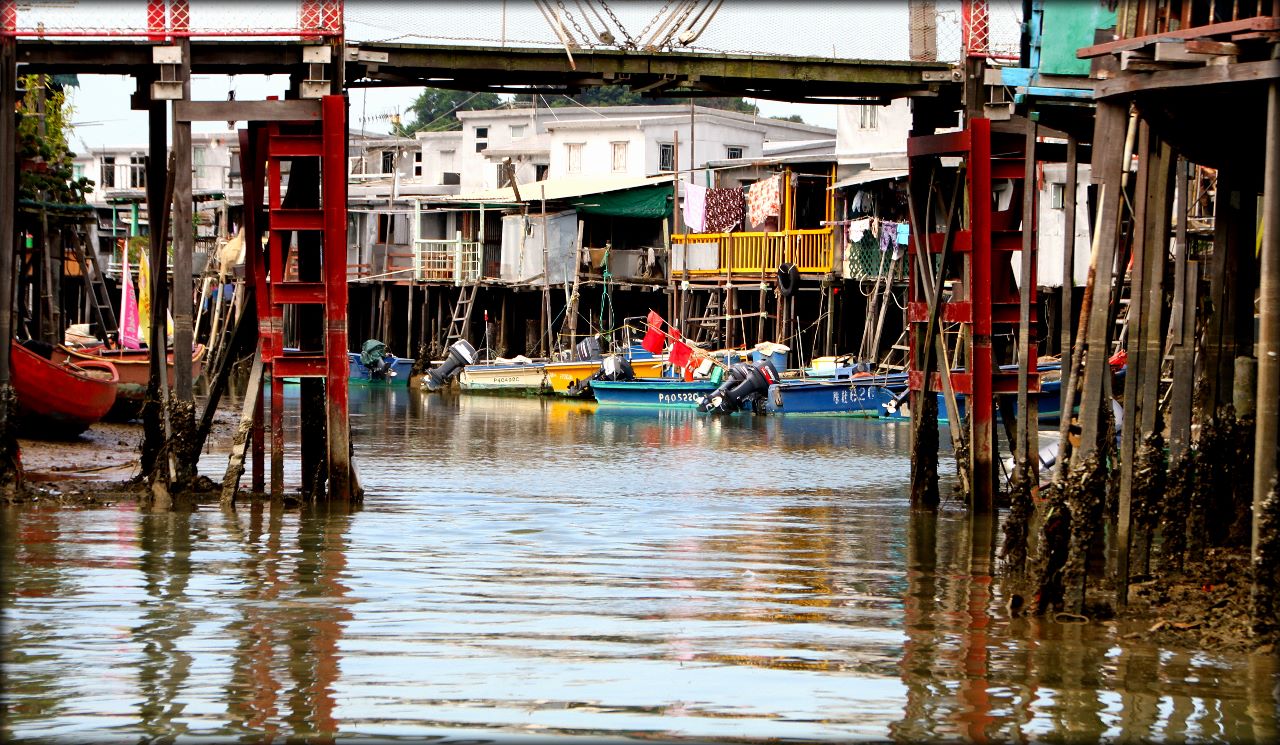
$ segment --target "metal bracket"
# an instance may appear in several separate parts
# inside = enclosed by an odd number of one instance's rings
[[[921,78],[923,82],[960,82],[961,78],[961,72],[959,68],[954,68],[949,70],[926,70],[921,72]]]
[[[159,67],[159,79],[151,84],[151,100],[155,101],[172,100],[182,100],[184,96],[184,85],[178,78],[178,67],[183,61],[182,49],[178,46],[158,46],[152,48],[153,63]]]

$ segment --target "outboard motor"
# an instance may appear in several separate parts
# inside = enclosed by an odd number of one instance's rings
[[[635,379],[634,371],[628,360],[621,357],[611,356],[603,359],[599,370],[593,375],[591,379],[615,382],[622,381],[630,381]]]
[[[698,401],[697,409],[702,412],[719,413],[731,413],[746,408],[765,396],[770,385],[778,380],[778,374],[772,364],[764,360],[753,364],[738,363],[731,366],[724,381],[715,391]]]
[[[464,339],[460,339],[450,347],[448,355],[442,364],[429,372],[426,382],[428,390],[434,391],[444,386],[461,371],[464,366],[475,362],[477,358],[476,349]]]
[[[364,342],[359,360],[369,371],[371,380],[383,380],[396,375],[393,366],[397,360],[394,356],[389,353],[384,343],[375,339],[369,339]]]
[[[599,340],[594,336],[590,336],[577,343],[574,350],[578,360],[583,361],[587,361],[599,358],[601,352]]]

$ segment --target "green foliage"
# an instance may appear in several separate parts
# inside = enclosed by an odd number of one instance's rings
[[[794,114],[787,116],[773,116],[769,118],[777,120],[801,124],[805,124],[802,118],[799,114]]]
[[[19,166],[19,198],[67,204],[85,204],[85,194],[93,191],[93,182],[85,177],[74,178],[72,163],[75,154],[69,151],[67,136],[70,130],[70,118],[74,111],[67,101],[66,94],[61,84],[51,82],[41,76],[32,75],[21,78],[20,87],[27,90],[19,105],[17,155]],[[40,137],[40,95],[42,85],[44,96],[44,136]]]
[[[456,130],[462,127],[456,116],[457,111],[493,109],[501,106],[504,102],[494,93],[483,92],[474,94],[464,91],[436,88],[427,88],[414,102],[408,110],[414,115],[414,120],[408,123],[395,123],[393,129],[398,136],[407,136],[419,131],[437,131]]]
[[[588,88],[571,97],[559,96],[545,98],[550,107],[565,107],[580,104],[586,106],[624,106],[666,104],[686,104],[689,99],[657,96],[653,97],[645,96],[621,85],[612,85]],[[711,97],[696,99],[696,105],[748,114],[758,114],[758,108],[741,97]],[[527,94],[516,95],[516,101],[528,101],[532,98]]]

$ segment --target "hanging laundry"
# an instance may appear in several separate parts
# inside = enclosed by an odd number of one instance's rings
[[[744,205],[743,192],[738,188],[720,189],[707,189],[705,196],[705,214],[704,231],[710,233],[721,233],[730,231],[741,223],[743,215]]]
[[[706,199],[709,188],[690,183],[683,184],[684,190],[683,215],[687,232],[700,233],[704,231],[706,220]]]
[[[866,233],[872,230],[872,218],[862,218],[851,221],[849,228],[849,242],[858,243],[862,242]]]
[[[895,248],[897,243],[897,223],[889,221],[882,221],[881,225],[880,240],[880,250],[884,252]]]
[[[748,207],[748,221],[753,226],[763,224],[768,217],[780,215],[781,176],[774,176],[769,178],[758,181],[751,185],[747,199]]]

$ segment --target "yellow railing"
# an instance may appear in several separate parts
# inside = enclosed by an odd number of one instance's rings
[[[781,263],[795,263],[801,273],[828,273],[834,269],[835,245],[833,228],[812,230],[797,230],[771,233],[757,232],[678,234],[672,235],[672,249],[677,252],[682,246],[714,244],[718,245],[718,268],[690,268],[690,274],[700,275],[755,274],[774,272]]]

